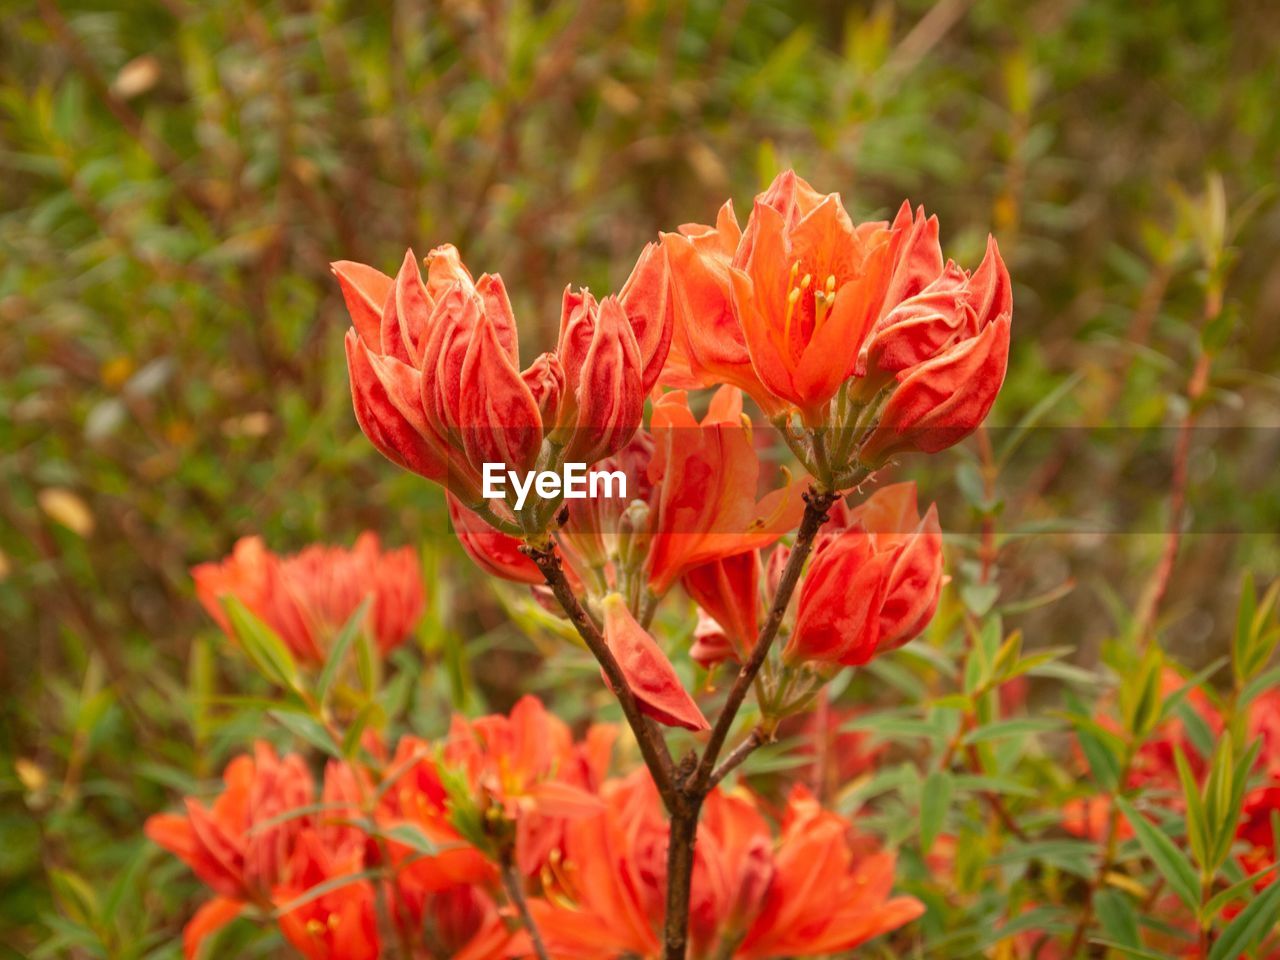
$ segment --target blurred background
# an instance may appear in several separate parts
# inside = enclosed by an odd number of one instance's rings
[[[383,461],[359,433],[350,410],[341,336],[349,323],[327,263],[352,258],[393,272],[404,252],[453,241],[474,271],[501,272],[511,292],[528,355],[551,344],[566,283],[616,290],[644,242],[686,221],[709,221],[730,195],[744,221],[752,196],[783,166],[842,196],[855,218],[889,217],[905,197],[940,215],[945,253],[971,267],[994,231],[1015,280],[1012,368],[989,435],[915,470],[956,538],[988,536],[1001,595],[1033,644],[1074,644],[1089,664],[1101,642],[1158,610],[1166,645],[1194,666],[1223,644],[1243,568],[1269,581],[1280,567],[1280,268],[1280,208],[1272,197],[1280,156],[1280,20],[1267,0],[952,0],[863,4],[727,1],[348,3],[41,0],[4,6],[0,48],[0,954],[164,956],[177,949],[148,931],[141,875],[179,876],[140,841],[139,823],[193,777],[221,769],[219,751],[193,752],[188,685],[226,668],[208,652],[214,631],[194,600],[188,570],[254,532],[280,551],[377,530],[388,544],[422,544],[436,599],[422,646],[449,666],[438,696],[505,706],[519,689],[528,643],[463,646],[504,619],[485,583],[451,545],[435,492]]]

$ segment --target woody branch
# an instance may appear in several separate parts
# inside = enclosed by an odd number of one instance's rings
[[[818,532],[829,517],[828,512],[838,493],[811,489],[805,496],[806,507],[789,557],[768,615],[760,630],[751,655],[739,670],[701,756],[676,784],[677,804],[673,810],[668,850],[668,886],[664,936],[666,960],[683,960],[687,951],[688,920],[697,825],[702,803],[710,790],[730,770],[717,768],[717,761],[740,708],[767,658]],[[730,758],[735,766],[743,761],[762,740],[754,734]]]
[[[556,599],[603,670],[636,739],[643,759],[667,807],[671,812],[676,792],[672,759],[664,738],[642,713],[634,694],[617,660],[610,649],[601,630],[582,605],[565,576],[559,554],[552,543],[545,547],[526,546],[524,550],[538,567]]]

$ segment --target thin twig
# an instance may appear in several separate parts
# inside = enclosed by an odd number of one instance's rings
[[[538,928],[532,916],[517,872],[509,852],[503,855],[501,871],[505,893],[516,910],[529,936],[534,953],[539,960],[549,960],[549,955]]]
[[[539,568],[557,600],[602,668],[638,743],[642,756],[669,811],[673,812],[676,793],[672,759],[664,739],[642,713],[633,691],[599,628],[578,599],[564,574],[559,554],[553,544],[545,548],[526,546],[525,551]]]
[[[782,621],[817,533],[828,518],[828,511],[837,497],[836,493],[811,490],[804,495],[806,506],[793,548],[779,583],[772,607],[762,627],[751,655],[741,668],[716,722],[691,783],[695,791],[706,789],[722,748],[738,712],[767,657]]]
[[[743,741],[726,756],[713,771],[709,783],[709,787],[715,787],[731,772],[743,763],[754,751],[767,742],[768,736],[761,727],[755,727],[747,738]]]
[[[1207,388],[1212,358],[1208,352],[1202,352],[1199,356],[1186,390],[1187,411],[1180,425],[1173,461],[1173,470],[1169,498],[1169,518],[1164,548],[1137,617],[1137,636],[1140,643],[1144,643],[1154,625],[1171,580],[1181,543],[1186,504],[1189,462],[1194,425],[1199,412],[1198,403]]]

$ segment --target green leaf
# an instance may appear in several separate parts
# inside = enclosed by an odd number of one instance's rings
[[[920,840],[922,853],[927,854],[943,826],[953,791],[953,782],[950,772],[943,770],[937,770],[928,775],[921,788],[920,815]]]
[[[1075,730],[1077,738],[1094,778],[1103,789],[1109,792],[1116,790],[1119,784],[1121,768],[1121,757],[1126,749],[1123,741],[1111,731],[1107,730],[1089,718],[1078,714],[1069,714],[1068,718]]]
[[[1091,943],[1121,952],[1125,955],[1143,960],[1170,960],[1168,955],[1149,951],[1135,945],[1127,945],[1123,943],[1103,938],[1090,938]]]
[[[1196,910],[1200,900],[1199,885],[1194,868],[1171,838],[1136,811],[1126,799],[1117,796],[1115,802],[1134,830],[1140,845],[1165,879],[1169,886],[1190,909]]]
[[[1020,782],[1004,777],[986,775],[958,774],[953,776],[953,785],[957,793],[988,793],[1029,798],[1040,796],[1037,790]]]
[[[986,615],[995,604],[999,596],[998,586],[994,584],[984,584],[970,583],[964,585],[960,590],[960,596],[965,605],[974,616],[980,618]]]
[[[1179,744],[1174,743],[1175,761],[1182,788],[1187,811],[1186,820],[1188,836],[1194,859],[1204,869],[1209,859],[1209,824],[1207,823],[1200,788]]]
[[[1061,729],[1062,724],[1058,719],[1050,717],[1022,717],[988,724],[971,730],[962,740],[963,745],[967,745],[1046,732]]]
[[[280,918],[331,892],[360,881],[373,879],[379,876],[379,871],[375,869],[368,869],[332,878],[309,889],[299,896],[279,907],[274,912],[274,918]]]
[[[1250,948],[1276,924],[1276,918],[1280,913],[1280,882],[1273,882],[1257,897],[1249,902],[1224,930],[1210,951],[1208,960],[1233,960]]]
[[[1272,864],[1235,883],[1218,893],[1205,905],[1201,916],[1202,922],[1212,922],[1227,905],[1238,898],[1251,894],[1258,880],[1268,873],[1276,869],[1277,864]]]
[[[420,828],[414,824],[404,823],[382,832],[386,838],[410,848],[416,852],[429,856],[438,856],[442,849],[440,845],[430,840]]]
[[[1243,689],[1237,703],[1238,709],[1242,709],[1264,692],[1280,684],[1280,665],[1254,677]]]
[[[1136,948],[1140,947],[1138,918],[1130,898],[1118,890],[1105,889],[1098,892],[1094,899],[1095,909],[1100,923],[1103,929],[1111,939],[1127,948]]]
[[[1233,667],[1238,687],[1243,686],[1249,677],[1248,665],[1250,661],[1250,649],[1253,636],[1253,622],[1256,609],[1256,587],[1252,573],[1246,573],[1243,579],[1240,598],[1238,606],[1236,627],[1233,639],[1232,654]]]
[[[362,735],[371,722],[383,715],[382,707],[375,701],[369,701],[360,711],[344,733],[341,749],[342,756],[349,758],[354,757],[359,748]]]
[[[234,633],[245,652],[258,670],[270,680],[295,692],[299,692],[299,677],[295,661],[287,646],[277,633],[261,620],[236,597],[227,595],[221,601]]]
[[[296,736],[334,758],[341,758],[342,754],[338,745],[322,724],[314,718],[305,714],[283,710],[271,710],[269,715]]]
[[[316,684],[316,699],[322,704],[326,703],[327,696],[339,669],[356,637],[364,627],[367,614],[372,602],[372,596],[367,596],[337,634]]]
[[[1125,676],[1120,689],[1120,698],[1126,729],[1141,739],[1154,728],[1161,718],[1163,702],[1160,691],[1160,681],[1162,670],[1163,658],[1158,647],[1152,645],[1136,671]]]
[[[1230,732],[1225,730],[1214,754],[1205,786],[1204,797],[1204,815],[1209,826],[1209,859],[1202,865],[1210,871],[1215,871],[1225,857],[1234,838],[1239,809],[1232,810],[1235,766],[1234,748]]]
[[[326,813],[331,811],[349,813],[352,805],[348,803],[324,802],[316,802],[287,810],[281,813],[261,821],[254,822],[245,835],[252,836],[266,831],[279,824],[304,817],[319,813]]]

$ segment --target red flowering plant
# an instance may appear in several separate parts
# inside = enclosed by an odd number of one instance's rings
[[[394,275],[344,260],[332,266],[352,321],[345,345],[355,417],[365,436],[393,463],[443,488],[456,540],[478,569],[524,593],[525,627],[559,638],[588,693],[562,716],[533,694],[487,716],[463,704],[437,730],[397,719],[405,701],[442,687],[397,681],[432,609],[413,549],[384,550],[370,533],[349,550],[317,546],[279,556],[253,537],[193,571],[198,596],[229,639],[276,688],[263,708],[324,767],[261,742],[226,766],[220,790],[148,821],[147,835],[186,863],[211,893],[186,926],[185,951],[194,958],[232,921],[257,920],[307,958],[648,958],[714,960],[841,956],[881,937],[886,952],[948,956],[1227,955],[1220,942],[1252,947],[1268,934],[1280,791],[1280,713],[1265,687],[1278,592],[1245,596],[1230,691],[1216,692],[1168,663],[1140,618],[1136,657],[1111,656],[1115,683],[1089,704],[1061,648],[1025,649],[999,601],[995,457],[982,427],[1005,378],[1013,308],[1011,281],[994,238],[973,271],[943,258],[937,219],[905,203],[892,220],[855,223],[838,194],[821,194],[788,170],[756,198],[744,227],[726,202],[714,226],[686,225],[646,246],[616,296],[566,288],[555,347],[522,366],[517,316],[499,275],[474,275],[451,245],[405,258]],[[894,471],[911,453],[937,454],[977,432],[986,473],[956,475],[983,523],[980,542],[944,547],[942,511]],[[1032,684],[1056,684],[1062,709],[1031,716]],[[1041,745],[1050,737],[1071,744],[1072,769],[1042,762]],[[573,469],[590,467],[606,492],[574,495]],[[1138,926],[1138,914],[1173,897],[1159,925]]]

